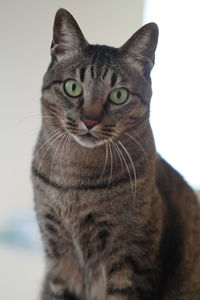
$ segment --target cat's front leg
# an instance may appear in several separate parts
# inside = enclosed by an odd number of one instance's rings
[[[138,248],[136,252],[136,247],[129,247],[128,246],[117,250],[117,252],[113,251],[113,255],[107,258],[107,296],[106,300],[153,300],[158,299],[157,289],[159,282],[158,274],[155,266],[152,265],[150,255],[155,256],[151,254],[153,253],[148,254],[148,250],[143,250],[139,249]],[[128,248],[128,252],[124,251],[124,248],[127,250]]]
[[[40,300],[54,300],[58,299],[62,300],[67,299],[65,300],[77,299],[72,294],[71,296],[66,288],[66,284],[59,278],[58,277],[53,279],[52,277],[51,279],[47,273],[43,286],[42,293]]]
[[[108,281],[107,292],[107,296],[106,300],[136,300],[141,299],[137,297],[135,278],[135,273],[132,264],[129,262],[133,259],[128,254],[126,255],[120,255],[114,259],[114,261],[113,262],[111,257],[110,260],[110,264],[108,261],[107,274],[107,278],[108,276],[107,283]]]
[[[75,300],[82,299],[83,291],[83,275],[78,264],[77,260],[75,256],[70,234],[66,230],[63,226],[59,218],[56,218],[55,214],[49,209],[44,208],[38,212],[38,217],[40,228],[42,235],[43,242],[46,255],[46,277],[43,290],[42,296],[41,300],[54,300],[58,299],[63,300]]]
[[[94,264],[88,264],[86,268],[85,280],[86,280],[85,284],[86,288],[86,300],[106,300],[107,287],[106,268],[104,264],[97,262],[93,265]]]
[[[131,266],[124,265],[124,267],[118,265],[114,266],[113,265],[114,269],[112,270],[112,266],[109,266],[109,262],[101,262],[97,261],[93,264],[88,267],[86,276],[87,280],[86,285],[86,299],[89,300],[136,300],[140,299],[137,296],[134,288],[133,273]]]
[[[56,299],[65,300],[78,300],[82,299],[83,291],[83,286],[82,284],[83,280],[82,275],[76,266],[74,265],[72,257],[70,257],[65,254],[59,260],[51,259],[47,258],[47,274],[42,297],[42,300],[58,300]]]
[[[124,242],[115,242],[114,248],[108,240],[107,248],[106,245],[102,252],[94,251],[94,255],[88,262],[86,277],[86,300],[126,300],[157,299],[157,285],[155,271],[150,262],[148,252],[143,249],[144,257],[140,258],[141,250],[137,249],[137,254],[133,246],[132,247]]]
[[[102,247],[93,247],[93,254],[88,261],[85,277],[86,281],[85,285],[86,287],[86,300],[136,300],[140,299],[137,295],[135,279],[135,275],[133,267],[132,260],[131,256],[125,253],[123,248],[117,253],[115,248],[112,252],[112,245],[107,240],[108,244],[106,248],[106,242],[103,243],[105,247],[102,251]],[[99,241],[97,244],[99,245]]]

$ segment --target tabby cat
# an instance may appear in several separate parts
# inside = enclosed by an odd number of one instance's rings
[[[32,169],[36,211],[45,250],[47,271],[41,298],[43,300],[142,300],[146,299],[181,300],[200,300],[200,211],[195,194],[179,174],[166,162],[162,159],[156,151],[149,120],[151,89],[150,73],[153,66],[158,36],[157,24],[152,23],[145,25],[139,30],[120,48],[88,44],[72,15],[63,8],[56,13],[51,50],[52,60],[44,77],[41,102],[42,110],[42,126],[35,150]]]

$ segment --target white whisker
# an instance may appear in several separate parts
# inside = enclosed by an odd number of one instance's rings
[[[71,134],[69,132],[69,138],[66,144],[67,152],[67,156],[68,154],[68,153],[70,150],[71,140],[73,139]]]
[[[66,137],[61,150],[60,162],[61,178],[65,179],[64,178],[63,167],[63,156],[64,150],[68,141],[69,137],[70,137],[69,132],[66,136]]]
[[[55,114],[55,117],[53,116],[41,114],[33,114],[28,116],[27,116],[20,120],[19,121],[16,125],[16,127],[21,125],[25,122],[28,121],[33,118],[40,118],[41,120],[44,119],[52,119],[61,118],[65,119],[64,115],[63,117],[57,114]]]
[[[34,156],[33,158],[33,162],[37,156],[44,146],[50,142],[53,138],[59,134],[60,134],[61,130],[60,132],[60,129],[56,129],[58,130],[55,130],[51,136],[45,141],[37,151]]]
[[[112,150],[110,144],[110,142],[108,142],[108,147],[110,155],[110,175],[109,180],[107,186],[107,187],[106,190],[110,184],[112,178],[113,168],[113,161]]]
[[[46,155],[51,146],[61,137],[63,136],[63,132],[62,132],[60,133],[59,134],[59,135],[55,137],[55,138],[50,144],[45,151],[39,164],[39,169],[37,170],[40,170],[41,166]]]
[[[118,142],[117,142],[122,148],[125,152],[128,157],[131,164],[134,176],[134,199],[136,198],[137,188],[137,179],[135,166],[131,157],[128,151],[120,141],[118,139]],[[132,185],[132,179],[131,181],[131,187]],[[129,174],[130,176],[130,173]]]
[[[149,165],[149,161],[148,156],[146,152],[142,146],[134,137],[127,133],[124,134],[126,135],[132,139],[140,148],[143,152],[148,163]]]
[[[113,140],[112,139],[111,137],[110,140],[110,141],[114,147],[116,151],[120,161],[121,165],[122,173],[124,169],[124,168],[122,159],[120,154]]]
[[[49,177],[51,181],[51,176],[53,168],[54,161],[56,157],[56,155],[63,140],[66,136],[64,132],[63,135],[64,136],[62,136],[60,141],[59,142],[57,147],[54,153],[54,154],[51,165],[50,170]]]
[[[134,192],[132,180],[131,174],[127,163],[125,158],[118,145],[115,143],[116,149],[118,149],[119,154],[122,158],[126,167],[128,174],[130,183],[133,196],[133,198],[135,197]]]
[[[108,157],[108,145],[106,141],[105,145],[106,153],[104,165],[103,170],[100,177],[99,176],[98,183],[100,181],[105,171],[107,163]]]

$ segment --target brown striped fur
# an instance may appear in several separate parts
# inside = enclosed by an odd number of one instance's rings
[[[35,150],[32,168],[36,212],[43,240],[46,257],[47,273],[42,292],[41,300],[145,300],[200,300],[200,211],[196,196],[181,176],[159,156],[156,151],[149,121],[149,109],[151,94],[151,85],[150,72],[153,66],[158,34],[157,26],[151,22],[135,33],[121,48],[116,48],[88,44],[73,17],[65,9],[60,9],[56,14],[52,47],[52,61],[44,77],[42,92],[42,127]],[[62,87],[67,79],[75,79],[83,86],[83,94],[76,98],[68,97]],[[119,87],[125,87],[129,92],[128,99],[123,105],[114,105],[109,100],[109,93]],[[84,124],[85,119],[97,123],[90,130]]]

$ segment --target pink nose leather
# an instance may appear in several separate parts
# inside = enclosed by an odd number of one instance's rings
[[[89,129],[90,129],[95,126],[98,122],[95,120],[86,120],[88,119],[84,120],[83,121],[87,127]]]

